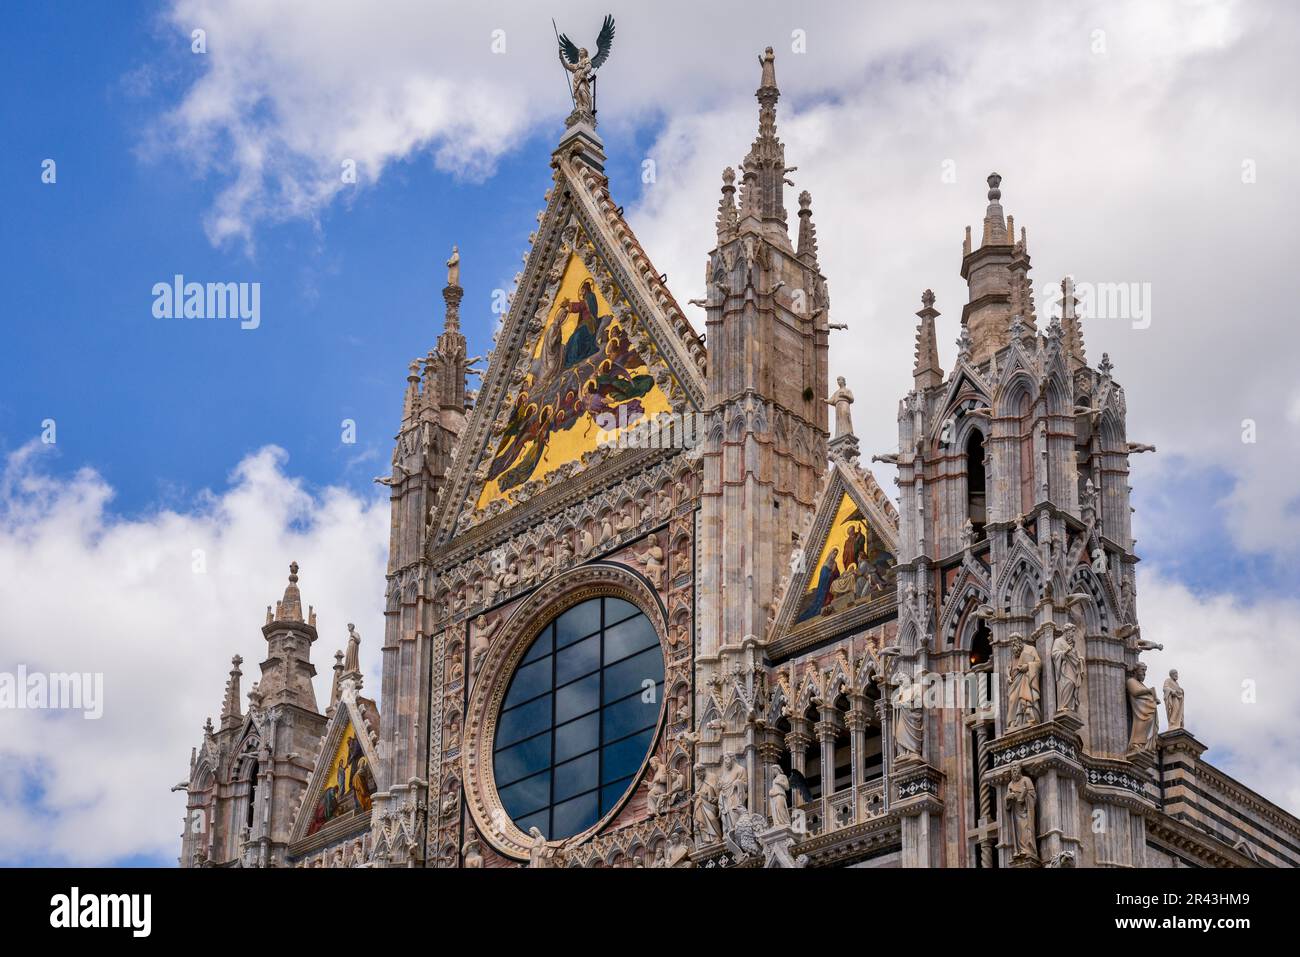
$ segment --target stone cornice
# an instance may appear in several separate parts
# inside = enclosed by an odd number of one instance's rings
[[[867,856],[870,852],[884,848],[902,848],[900,819],[896,814],[887,813],[847,827],[821,833],[793,846],[790,853],[795,857],[806,856],[809,864],[822,865],[846,862]]]

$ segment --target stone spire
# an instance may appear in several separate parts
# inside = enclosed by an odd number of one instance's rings
[[[989,188],[987,196],[988,204],[983,223],[981,246],[1009,244],[1007,226],[1003,216],[1003,210],[1000,202],[1001,198],[1000,184],[1002,177],[994,171],[986,178]]]
[[[460,257],[457,245],[453,245],[452,255],[446,263],[448,270],[447,284],[443,290],[443,297],[446,305],[444,321],[444,332],[459,332],[459,305],[463,297],[463,289],[459,283]]]
[[[798,258],[815,268],[818,266],[817,256],[818,251],[817,247],[816,228],[812,220],[811,205],[811,194],[805,189],[799,196],[799,228],[797,254]]]
[[[735,182],[735,170],[729,166],[724,169],[722,176],[723,182],[716,223],[718,242],[724,244],[734,233],[738,217],[735,196],[736,191]]]
[[[943,372],[938,359],[935,320],[940,313],[934,308],[935,296],[931,289],[925,289],[921,298],[923,308],[916,313],[920,320],[917,327],[914,369],[914,387],[919,393],[943,383]]]
[[[341,699],[341,681],[344,669],[344,654],[342,650],[336,650],[331,691],[330,701],[326,714],[331,715]]]
[[[1026,335],[1031,337],[1037,334],[1036,316],[1032,289],[1028,277],[1030,266],[1030,258],[1027,251],[1027,238],[1022,226],[1020,239],[1014,243],[1011,263],[1009,267],[1011,274],[1011,317],[1013,324],[1017,316],[1021,317]],[[1009,234],[1013,228],[1013,218],[1008,216]]]
[[[1071,361],[1071,371],[1075,372],[1087,366],[1086,356],[1082,325],[1082,318],[1079,314],[1079,301],[1074,292],[1074,283],[1072,277],[1066,276],[1061,283],[1061,320],[1064,331],[1064,342],[1065,350]]]
[[[232,658],[232,665],[225,691],[225,695],[221,715],[221,728],[238,727],[242,722],[242,715],[240,709],[240,682],[242,674],[240,666],[243,662],[242,656],[236,655]]]
[[[439,360],[436,378],[438,387],[436,402],[443,408],[464,413],[466,393],[465,380],[467,372],[467,340],[460,330],[459,306],[464,296],[464,291],[460,284],[460,257],[457,246],[453,246],[453,255],[447,262],[448,272],[447,283],[442,292],[445,305],[443,333],[438,337],[436,349],[431,355]],[[435,397],[430,396],[428,401],[433,402]]]
[[[788,170],[785,165],[784,148],[776,133],[776,107],[780,94],[775,77],[773,48],[769,46],[759,58],[761,66],[761,81],[755,97],[759,100],[759,121],[758,132],[744,163],[744,189],[742,193],[743,206],[746,214],[756,213],[764,223],[786,223],[786,212],[783,205],[785,177]]]
[[[789,572],[789,550],[813,517],[829,461],[827,356],[830,327],[830,296],[817,262],[819,256],[808,196],[802,197],[797,249],[782,205],[787,173],[791,173],[776,128],[777,88],[772,48],[760,55],[759,130],[745,158],[735,227],[730,229],[732,176],[725,174],[717,246],[708,254],[707,352],[705,409],[710,421],[733,423],[731,432],[707,430],[703,444],[700,537],[699,590],[719,596],[697,621],[699,654],[705,657],[738,648],[743,635],[765,636],[780,581]],[[726,675],[736,662],[714,659],[708,667]],[[707,670],[698,679],[708,682]]]
[[[408,365],[407,387],[404,394],[403,415],[404,424],[418,413],[421,406],[420,380],[420,359],[412,359]]]
[[[288,581],[282,600],[276,603],[275,621],[292,621],[303,622],[303,618],[300,593],[298,587],[298,565],[295,561],[290,564]]]

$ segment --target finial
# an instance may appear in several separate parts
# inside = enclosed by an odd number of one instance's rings
[[[735,170],[729,166],[723,169],[722,177],[723,182],[716,226],[720,239],[728,235],[735,225],[737,220],[737,213],[735,199],[736,188],[735,183],[736,176]]]
[[[914,386],[919,393],[942,383],[943,375],[938,358],[934,319],[940,314],[934,307],[935,296],[932,290],[926,289],[921,295],[922,308],[916,314],[920,320],[917,326],[914,368]]]
[[[298,587],[298,575],[299,567],[297,561],[292,561],[289,567],[289,576],[282,600],[276,603],[275,621],[303,621],[300,595]]]
[[[957,340],[956,341],[958,348],[958,358],[962,361],[969,362],[971,357],[972,343],[971,335],[967,326],[963,324]]]
[[[1102,359],[1098,367],[1098,370],[1104,378],[1110,379],[1113,368],[1113,366],[1108,353],[1103,353]]]
[[[1000,203],[1001,195],[1000,185],[1002,178],[999,173],[993,172],[986,178],[989,186],[988,195],[988,205],[984,219],[981,246],[992,245],[1002,245],[1008,242],[1007,226]]]
[[[1072,371],[1077,371],[1087,366],[1081,316],[1078,307],[1079,301],[1076,295],[1073,277],[1068,275],[1061,282],[1061,320],[1065,328],[1065,346],[1071,360]]]
[[[1010,332],[1012,341],[1017,342],[1023,341],[1026,337],[1028,328],[1025,322],[1023,314],[1017,312],[1014,316],[1010,328]]]
[[[241,717],[239,705],[241,672],[240,667],[243,661],[242,657],[236,653],[231,660],[232,666],[226,688],[226,693],[221,713],[222,729],[239,725]]]
[[[798,257],[806,262],[817,265],[818,247],[815,227],[812,221],[811,204],[811,193],[804,189],[799,195],[798,200],[800,208],[798,214],[800,223],[797,252]]]

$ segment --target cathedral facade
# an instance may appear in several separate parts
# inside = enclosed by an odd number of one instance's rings
[[[953,368],[938,363],[939,312],[929,290],[920,295],[912,388],[897,405],[898,452],[876,458],[897,467],[897,494],[886,494],[862,460],[852,421],[852,391],[827,379],[831,308],[807,191],[790,213],[773,51],[761,56],[757,134],[737,171],[724,169],[700,330],[685,315],[609,193],[589,74],[609,53],[605,41],[596,59],[573,50],[574,111],[552,157],[553,181],[486,368],[474,369],[460,327],[459,254],[449,260],[443,334],[410,367],[393,457],[380,705],[364,695],[355,629],[335,658],[331,698],[322,711],[312,686],[316,615],[303,607],[295,564],[282,599],[266,612],[261,676],[243,700],[241,658],[234,658],[218,726],[209,721],[191,758],[180,865],[268,867],[1244,867],[1300,864],[1300,821],[1203,760],[1204,746],[1186,729],[1180,684],[1145,674],[1130,524],[1129,457],[1148,448],[1127,440],[1125,396],[1107,356],[1092,366],[1068,280],[1050,315],[1036,315],[1026,238],[1002,208],[1000,178],[992,174],[978,237],[968,227],[959,269],[969,285]]]

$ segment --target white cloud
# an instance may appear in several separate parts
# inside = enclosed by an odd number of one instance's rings
[[[1291,119],[1300,106],[1287,37],[1296,31],[1296,11],[1228,4],[1098,4],[1016,16],[1012,7],[972,24],[926,17],[922,8],[893,11],[889,35],[850,31],[856,46],[835,51],[863,66],[815,96],[798,95],[823,68],[823,59],[778,54],[777,75],[784,93],[778,125],[797,187],[787,190],[786,208],[794,210],[797,189],[811,189],[822,264],[830,284],[832,320],[850,325],[831,337],[831,373],[846,375],[859,403],[853,420],[869,453],[896,448],[895,404],[910,387],[916,309],[925,287],[938,295],[941,360],[951,364],[966,288],[959,275],[962,228],[970,223],[978,240],[989,171],[1002,173],[1003,205],[1028,232],[1036,290],[1072,273],[1079,282],[1150,284],[1152,315],[1149,329],[1115,318],[1085,322],[1088,353],[1094,363],[1109,351],[1128,398],[1130,439],[1158,444],[1159,455],[1133,458],[1134,483],[1153,482],[1170,467],[1227,471],[1236,487],[1222,502],[1233,544],[1246,551],[1300,552],[1300,509],[1292,507],[1300,465],[1300,420],[1294,412],[1300,379],[1293,364],[1300,338],[1289,310],[1291,265],[1300,254],[1299,136]],[[655,146],[659,180],[628,214],[658,268],[667,271],[680,303],[701,295],[723,165],[738,166],[755,134],[757,108],[748,97],[732,96],[715,107],[673,110]],[[1188,500],[1185,520],[1194,522],[1217,503]],[[1258,443],[1242,443],[1242,419],[1257,422]],[[1255,161],[1259,181],[1242,183],[1242,163]],[[1094,30],[1105,28],[1105,54],[1093,53]],[[956,163],[957,183],[942,180],[945,161]],[[731,69],[756,75],[755,67],[741,60]]]
[[[246,457],[233,471],[228,488],[198,495],[191,508],[124,519],[110,513],[112,490],[97,473],[84,469],[68,480],[50,477],[39,457],[50,448],[32,444],[9,456],[0,475],[0,580],[5,610],[0,671],[103,672],[104,714],[100,720],[85,720],[79,713],[0,710],[0,864],[34,855],[43,860],[98,865],[132,854],[178,854],[184,801],[168,789],[187,776],[190,748],[200,743],[204,718],[218,716],[232,654],[244,656],[243,692],[249,691],[265,653],[264,607],[282,596],[289,560],[298,560],[303,601],[316,607],[321,637],[313,648],[318,702],[327,704],[334,651],[346,643],[346,622],[355,622],[363,636],[362,663],[371,693],[378,694],[381,669],[382,597],[389,514],[386,496],[365,500],[335,487],[313,493],[285,473],[286,454],[270,446]],[[206,574],[193,573],[194,549],[205,551]]]
[[[1300,751],[1300,660],[1294,652],[1300,644],[1300,599],[1290,595],[1251,603],[1225,594],[1197,596],[1181,584],[1163,577],[1158,569],[1146,568],[1139,570],[1140,618],[1143,624],[1143,638],[1165,645],[1164,652],[1148,652],[1144,657],[1150,669],[1146,681],[1159,691],[1170,668],[1176,668],[1186,693],[1186,728],[1208,746],[1204,759],[1239,779],[1243,784],[1293,812],[1300,811],[1300,769],[1293,760]],[[1248,682],[1254,701],[1247,701]]]
[[[344,643],[345,622],[355,620],[364,635],[363,664],[371,690],[377,694],[381,670],[382,588],[387,532],[387,502],[379,497],[367,502],[336,488],[313,494],[284,473],[285,454],[268,447],[239,462],[226,489],[202,495],[191,510],[162,512],[135,519],[115,518],[108,509],[113,490],[88,469],[65,481],[49,477],[38,457],[41,447],[32,444],[10,457],[0,477],[0,582],[4,583],[6,670],[23,663],[31,670],[104,672],[105,717],[89,722],[74,714],[0,710],[0,845],[5,863],[31,855],[70,863],[103,864],[126,855],[176,854],[183,808],[170,786],[183,779],[204,718],[218,713],[231,654],[245,656],[244,692],[252,685],[262,653],[262,609],[281,595],[288,559],[300,561],[303,598],[318,610],[322,638],[313,650],[319,700],[326,701],[333,650]],[[1178,667],[1188,696],[1188,728],[1212,747],[1205,757],[1284,807],[1300,808],[1300,771],[1278,760],[1300,752],[1300,662],[1288,651],[1300,642],[1300,600],[1284,598],[1249,603],[1226,596],[1198,596],[1146,566],[1139,579],[1144,636],[1165,644],[1167,650],[1146,655],[1157,687],[1170,667]],[[207,575],[191,572],[194,548],[207,550]],[[1257,703],[1242,703],[1242,681],[1257,681]]]
[[[980,224],[988,171],[1003,173],[1003,204],[1028,231],[1035,289],[1070,273],[1080,281],[1151,283],[1153,316],[1148,330],[1117,320],[1094,320],[1085,328],[1090,359],[1109,351],[1128,396],[1130,438],[1159,445],[1159,455],[1135,457],[1133,484],[1158,483],[1170,470],[1227,474],[1235,485],[1219,502],[1188,498],[1161,518],[1191,527],[1219,507],[1236,548],[1293,557],[1300,548],[1300,509],[1292,507],[1300,465],[1300,383],[1290,277],[1300,252],[1300,142],[1294,122],[1300,103],[1292,45],[1300,12],[1288,6],[1211,3],[964,4],[936,17],[921,4],[891,9],[886,18],[862,4],[747,3],[742,14],[718,5],[680,2],[616,11],[619,38],[600,82],[602,128],[614,135],[652,119],[664,125],[650,153],[658,179],[639,203],[622,196],[638,235],[682,303],[700,294],[723,166],[740,164],[755,131],[756,51],[773,43],[783,95],[779,127],[799,189],[810,188],[835,321],[851,325],[832,339],[831,372],[846,375],[858,399],[856,422],[867,453],[896,447],[895,403],[909,389],[914,317],[924,287],[938,294],[942,360],[950,364],[965,288],[958,274],[963,226]],[[498,5],[395,4],[378,13],[362,4],[176,1],[168,18],[179,31],[205,25],[212,53],[165,126],[185,154],[210,167],[225,187],[207,224],[213,240],[251,239],[261,222],[314,215],[338,197],[338,163],[351,156],[370,180],[398,161],[429,154],[444,172],[482,177],[529,132],[558,129],[567,105],[546,15]],[[1183,664],[1191,727],[1214,747],[1209,755],[1286,805],[1300,807],[1300,784],[1276,760],[1296,753],[1296,684],[1284,648],[1297,639],[1293,601],[1197,596],[1146,566],[1141,591],[1144,629]],[[559,28],[589,42],[607,3],[559,4]],[[1265,675],[1257,706],[1240,705],[1236,669]],[[507,55],[490,54],[491,30],[506,29]],[[789,35],[806,29],[808,54],[790,55]],[[1258,443],[1240,441],[1245,418],[1257,422]],[[940,179],[945,160],[956,163],[956,184]],[[1242,182],[1247,161],[1258,181]]]
[[[833,337],[832,372],[846,374],[858,397],[863,443],[873,451],[894,447],[894,406],[908,386],[915,312],[923,287],[938,293],[942,358],[950,363],[964,289],[957,272],[962,228],[981,219],[987,172],[1001,171],[1005,206],[1029,232],[1036,289],[1072,273],[1079,281],[1151,283],[1153,318],[1148,330],[1120,320],[1094,320],[1086,330],[1090,358],[1109,350],[1130,398],[1132,437],[1231,473],[1238,485],[1224,503],[1239,548],[1291,552],[1300,549],[1300,509],[1288,508],[1300,462],[1300,420],[1295,416],[1297,332],[1287,310],[1291,266],[1300,254],[1300,138],[1292,121],[1300,106],[1291,46],[1300,10],[1218,1],[1057,5],[975,2],[933,16],[921,5],[879,13],[848,0],[801,11],[783,3],[747,4],[744,11],[682,1],[618,11],[614,57],[600,72],[601,124],[616,135],[654,118],[665,125],[651,152],[659,180],[628,215],[682,303],[699,294],[722,166],[739,164],[755,128],[756,50],[773,43],[784,97],[779,125],[800,188],[811,188],[835,319],[851,326]],[[259,223],[315,215],[341,195],[340,162],[355,159],[365,185],[397,161],[428,154],[442,171],[479,178],[531,131],[559,131],[567,101],[547,14],[504,3],[437,6],[412,0],[375,9],[355,3],[174,0],[166,28],[183,38],[200,25],[209,37],[196,79],[156,133],[154,148],[177,148],[223,184],[206,223],[213,241],[252,240]],[[554,10],[560,29],[589,44],[608,4],[584,0]],[[1257,421],[1258,444],[1239,441],[1245,417]],[[789,52],[795,29],[806,33],[806,54]],[[940,181],[946,160],[956,163],[957,183]],[[494,30],[504,30],[506,53],[491,52]],[[1245,162],[1254,163],[1258,182],[1242,183]]]

